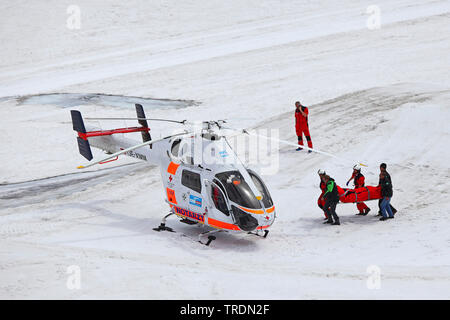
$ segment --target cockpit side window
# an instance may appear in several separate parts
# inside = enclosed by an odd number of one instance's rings
[[[223,213],[228,216],[229,214],[228,208],[226,202],[226,200],[224,196],[224,192],[220,186],[217,180],[214,180],[214,184],[212,184],[211,193],[211,197],[214,203],[215,207]]]
[[[223,185],[219,180],[215,179],[212,181],[216,184],[217,184],[224,194],[226,194],[226,190],[224,189]]]

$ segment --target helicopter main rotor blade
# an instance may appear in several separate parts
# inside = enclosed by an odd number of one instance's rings
[[[87,168],[114,158],[120,155],[139,148],[159,142],[163,141],[163,140],[178,136],[180,136],[192,134],[192,132],[183,132],[185,133],[176,134],[164,137],[159,139],[153,140],[148,141],[128,148],[115,153],[110,155],[109,156],[98,161],[92,163],[88,163],[88,164],[83,166],[83,165],[78,166],[77,169],[82,169]]]
[[[88,120],[140,120],[159,121],[170,122],[182,124],[186,124],[188,123],[187,120],[184,120],[180,121],[167,119],[153,118],[131,118],[121,117],[103,118],[90,118],[88,117],[83,119]]]
[[[265,139],[283,143],[289,145],[299,147],[299,145],[286,140],[278,139],[250,132],[245,129],[239,130],[238,130],[228,127],[223,129],[227,129],[235,131],[239,131],[242,133],[254,136],[263,138]],[[301,148],[313,151],[314,152],[328,156],[348,162],[355,163],[352,160],[337,156],[333,154],[316,149],[307,147],[305,146],[301,146]],[[366,167],[368,167],[368,165],[361,163],[357,163],[360,165]]]
[[[344,160],[350,163],[355,163],[352,160],[337,156],[333,154],[319,150],[312,148],[307,147],[305,146],[301,146],[301,148],[305,149],[321,154],[332,157],[337,159]],[[289,141],[273,138],[265,136],[247,132],[250,135],[261,137],[269,140],[276,141],[289,145],[299,147],[299,145],[291,142]],[[368,167],[368,165],[358,162],[359,165],[366,167]]]

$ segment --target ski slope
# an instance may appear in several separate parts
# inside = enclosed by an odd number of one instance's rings
[[[0,42],[9,44],[0,53],[0,159],[0,299],[354,299],[450,299],[449,179],[450,63],[450,1],[376,1],[381,10],[381,29],[369,30],[366,25],[368,1],[226,1],[136,1],[78,2],[81,12],[81,30],[66,29],[67,3],[59,1],[0,3]],[[275,203],[278,216],[267,238],[219,233],[210,248],[192,242],[203,229],[178,223],[174,218],[167,223],[179,233],[159,233],[152,231],[168,211],[158,168],[127,158],[83,171],[75,169],[86,161],[79,154],[62,92],[81,98],[95,94],[174,101],[174,108],[144,105],[147,116],[184,120],[228,119],[233,128],[278,129],[280,138],[295,142],[293,106],[296,99],[310,107],[310,129],[314,147],[351,161],[294,151],[292,146],[279,145],[279,171],[264,177]],[[368,165],[363,171],[368,185],[377,185],[379,163],[386,162],[394,184],[393,204],[399,211],[394,220],[381,222],[375,217],[377,201],[367,203],[372,210],[368,216],[356,216],[355,204],[338,204],[341,226],[322,225],[323,215],[315,203],[320,192],[317,170],[322,167],[343,187],[357,161]],[[133,116],[133,110],[119,103],[111,104],[85,99],[76,108],[86,116]],[[80,266],[81,289],[67,289],[68,266]],[[381,270],[380,289],[370,289],[367,285],[371,265]],[[155,123],[151,126],[154,139],[171,132],[175,127]],[[50,93],[57,99],[36,99]],[[103,154],[95,149],[94,158]]]

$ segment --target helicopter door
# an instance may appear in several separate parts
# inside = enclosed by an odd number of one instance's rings
[[[189,210],[194,212],[199,213],[204,211],[204,206],[205,206],[202,195],[202,189],[201,178],[200,173],[185,169],[183,169],[182,173],[181,182],[181,186],[183,197],[184,202],[185,200],[185,205]]]
[[[205,180],[204,181],[206,187],[206,191],[209,197],[210,208],[214,207],[229,217],[231,208],[227,198],[224,192],[220,186],[216,183],[211,181]]]

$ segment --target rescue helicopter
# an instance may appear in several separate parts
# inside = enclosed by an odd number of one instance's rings
[[[77,167],[81,169],[117,160],[123,154],[159,166],[167,203],[170,208],[169,213],[163,217],[160,225],[152,230],[176,232],[166,225],[167,218],[173,215],[178,216],[181,222],[191,225],[201,225],[213,229],[199,234],[198,241],[208,246],[216,238],[213,234],[218,232],[249,233],[266,238],[276,218],[275,206],[268,189],[263,180],[257,173],[244,165],[232,148],[224,131],[229,130],[239,134],[247,134],[297,147],[296,143],[253,133],[244,129],[238,130],[224,126],[226,120],[205,121],[198,123],[191,123],[185,120],[181,121],[165,119],[146,118],[142,104],[135,104],[137,118],[84,118],[88,120],[137,120],[139,126],[104,130],[85,125],[82,115],[78,110],[71,110],[73,128],[78,134],[77,138],[79,153],[89,161],[93,159],[91,146],[102,150],[109,155],[105,158]],[[164,121],[183,125],[187,130],[157,139],[151,139],[148,121]],[[304,146],[301,148],[348,162],[354,162],[330,153]],[[119,134],[141,132],[142,143]],[[203,236],[209,237],[206,242],[202,241]],[[368,165],[357,163],[363,166]]]
[[[163,217],[160,225],[153,230],[175,232],[172,228],[166,225],[166,220],[171,216],[179,216],[181,222],[191,225],[201,225],[212,228],[198,235],[198,241],[208,246],[215,239],[214,232],[251,233],[265,238],[276,218],[275,206],[267,187],[260,176],[253,170],[246,168],[232,148],[223,131],[225,120],[207,121],[197,124],[181,121],[147,118],[142,105],[135,104],[137,118],[83,118],[79,110],[71,110],[73,128],[78,134],[77,138],[79,153],[89,161],[93,159],[91,147],[99,148],[108,154],[105,158],[77,167],[82,169],[116,160],[122,154],[159,166],[167,203],[170,208],[169,213]],[[157,139],[151,139],[148,121],[166,121],[184,125],[184,131]],[[103,130],[85,124],[83,120],[136,120],[140,126]],[[142,143],[133,139],[125,138],[122,134],[140,132],[142,137]],[[206,242],[201,239],[207,236]]]

